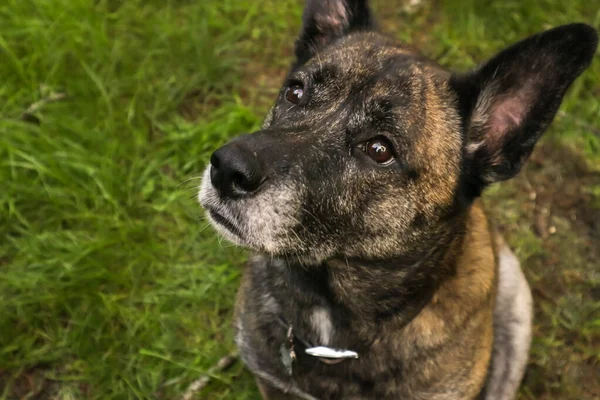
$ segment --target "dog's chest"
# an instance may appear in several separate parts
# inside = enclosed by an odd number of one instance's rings
[[[289,370],[283,352],[290,350],[286,345],[286,329],[275,320],[267,322],[256,329],[248,329],[242,316],[237,322],[238,329],[236,339],[244,361],[254,374],[274,387],[303,399],[332,399],[336,398],[353,399],[375,399],[396,398],[401,389],[397,381],[402,376],[398,361],[392,363],[395,368],[386,368],[388,373],[381,373],[382,365],[391,361],[391,357],[382,357],[378,364],[374,360],[374,354],[363,354],[357,359],[346,359],[338,363],[332,364],[325,363],[321,359],[305,354],[306,345],[295,336],[293,352],[297,355]],[[378,365],[378,373],[371,369],[371,365]],[[320,336],[320,331],[313,336]]]
[[[251,289],[242,294],[243,304],[238,306],[236,314],[236,340],[244,361],[256,375],[273,386],[307,399],[348,398],[399,398],[393,393],[399,393],[402,389],[398,382],[402,375],[402,361],[388,352],[366,347],[357,334],[345,309],[332,303],[323,287],[328,279],[318,271],[312,276],[303,276],[284,279],[276,273],[262,274],[268,268],[282,268],[282,265],[265,265],[254,265],[245,279],[251,279]],[[332,348],[358,351],[359,359],[347,359],[335,364],[325,363],[321,359],[305,354],[307,346],[328,346]],[[284,353],[290,350],[288,336],[290,325],[293,332],[293,349],[297,358],[291,363],[291,375],[288,367],[289,359]]]

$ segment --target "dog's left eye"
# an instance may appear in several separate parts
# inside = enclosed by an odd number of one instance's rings
[[[302,85],[298,84],[293,84],[287,88],[285,95],[286,100],[290,102],[290,103],[297,104],[299,103],[303,95],[303,89]]]
[[[380,137],[370,140],[364,144],[363,151],[372,159],[379,164],[384,165],[388,165],[392,163],[394,159],[394,156],[391,143],[386,139],[382,137]]]

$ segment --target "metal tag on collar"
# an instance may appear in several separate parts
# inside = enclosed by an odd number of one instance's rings
[[[321,358],[334,359],[346,359],[350,358],[357,359],[359,354],[350,350],[337,350],[329,347],[323,346],[319,346],[305,349],[306,354],[317,357]]]
[[[294,347],[294,340],[293,329],[291,325],[288,328],[286,340],[281,344],[280,349],[280,354],[282,363],[284,366],[288,375],[291,376],[293,369],[293,364],[296,360],[296,355]]]

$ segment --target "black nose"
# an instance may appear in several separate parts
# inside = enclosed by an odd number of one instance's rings
[[[240,197],[256,191],[264,180],[264,172],[260,162],[256,154],[242,144],[234,142],[232,142],[215,151],[210,158],[211,168],[210,175],[212,183],[222,196],[229,197]]]

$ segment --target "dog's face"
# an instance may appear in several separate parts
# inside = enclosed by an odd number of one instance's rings
[[[297,255],[318,261],[340,253],[347,257],[387,257],[407,248],[447,211],[452,202],[460,173],[461,147],[460,119],[449,94],[447,73],[376,34],[358,33],[344,39],[297,68],[291,73],[261,132],[239,138],[229,145],[235,155],[216,153],[217,168],[229,158],[244,153],[261,178],[259,186],[245,194],[232,195],[213,183],[207,170],[202,186],[201,201],[208,209],[220,214],[238,227],[235,234],[222,224],[216,225],[227,238],[269,253]]]
[[[231,241],[271,255],[292,257],[304,263],[317,263],[332,257],[378,259],[412,256],[443,240],[454,230],[453,220],[487,184],[515,176],[555,114],[566,89],[590,62],[598,39],[593,29],[584,25],[571,25],[548,31],[512,46],[474,72],[461,75],[448,73],[431,61],[372,31],[372,21],[365,1],[309,0],[304,16],[304,27],[296,47],[297,60],[260,132],[239,137],[215,152],[204,175],[199,198],[215,228]]]

